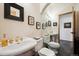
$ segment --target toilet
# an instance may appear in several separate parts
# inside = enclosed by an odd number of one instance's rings
[[[38,55],[43,56],[55,56],[55,55],[54,51],[51,50],[47,48],[43,48],[37,52],[40,54]]]
[[[48,44],[48,48],[54,51],[55,53],[56,54],[57,54],[60,47],[60,44],[56,42],[49,42]]]
[[[41,39],[35,40],[37,41],[37,45],[35,47],[35,52],[36,52],[41,56],[55,56],[55,52],[50,49],[43,47],[43,38],[39,38]]]
[[[44,36],[44,42],[47,46],[48,48],[55,52],[55,54],[58,54],[58,51],[60,47],[60,44],[58,42],[54,42],[50,40],[50,36],[48,35],[49,36]],[[51,41],[51,42],[50,43],[50,41]]]

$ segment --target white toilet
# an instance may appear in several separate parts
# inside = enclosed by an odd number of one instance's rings
[[[37,45],[35,47],[35,51],[38,52],[39,55],[42,56],[55,56],[55,52],[50,49],[43,47],[43,38],[39,38],[41,39],[35,40],[37,41]]]
[[[51,50],[47,48],[43,48],[37,52],[40,54],[38,55],[43,56],[55,56],[55,55],[54,51]]]
[[[48,48],[54,51],[55,53],[56,54],[57,54],[60,47],[60,44],[55,42],[49,42],[48,44]]]

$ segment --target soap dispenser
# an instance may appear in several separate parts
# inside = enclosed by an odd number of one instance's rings
[[[6,34],[3,34],[3,37],[1,41],[2,42],[1,46],[2,44],[2,47],[4,47],[8,46],[8,39],[6,38]]]

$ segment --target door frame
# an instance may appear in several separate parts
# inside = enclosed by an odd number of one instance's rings
[[[74,46],[75,34],[75,11],[70,11],[72,12],[67,12],[62,14],[59,14],[59,19],[58,20],[59,24],[58,29],[58,34],[59,44],[60,42],[60,16],[68,14],[72,14],[71,13],[73,14],[73,34],[72,32],[73,36],[73,52],[74,50]]]

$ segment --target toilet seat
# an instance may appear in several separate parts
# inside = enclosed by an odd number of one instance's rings
[[[49,42],[48,45],[53,48],[59,48],[60,46],[60,44],[55,42]]]
[[[42,48],[39,52],[38,50],[39,55],[44,56],[55,56],[55,53],[51,50],[47,48]]]

